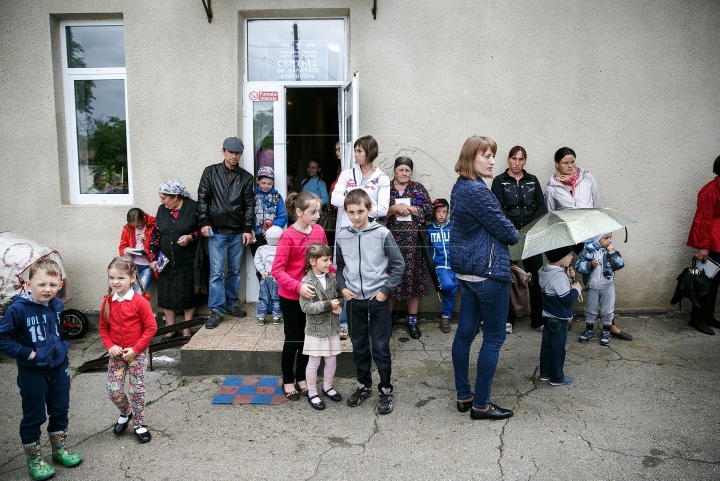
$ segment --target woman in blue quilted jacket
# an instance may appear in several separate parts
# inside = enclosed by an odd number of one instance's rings
[[[472,136],[465,141],[454,169],[459,176],[451,192],[451,229],[450,234],[451,268],[457,275],[462,298],[462,308],[452,348],[452,355],[457,395],[457,409],[461,412],[470,411],[471,419],[502,419],[511,417],[514,413],[489,402],[492,381],[497,367],[500,349],[506,338],[506,321],[509,303],[510,261],[508,246],[517,243],[519,236],[512,222],[507,219],[497,199],[484,182],[483,178],[491,178],[497,149],[496,143],[488,137]],[[469,379],[469,351],[482,322],[483,338],[477,361],[477,371],[474,394]]]

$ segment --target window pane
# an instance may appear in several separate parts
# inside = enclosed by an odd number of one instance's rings
[[[125,85],[122,79],[110,80],[78,80],[74,81],[75,93],[75,105],[77,124],[77,145],[79,168],[80,193],[93,194],[128,194],[127,149],[125,103]]]
[[[254,118],[253,123],[253,148],[255,155],[255,170],[254,175],[261,166],[268,166],[274,169],[274,117],[273,102],[270,101],[266,102],[253,102],[253,114]]]
[[[343,19],[316,19],[314,20],[258,20],[248,21],[248,80],[253,81],[331,81],[344,80],[347,53],[345,35],[345,23]]]
[[[120,25],[103,25],[99,26],[66,26],[68,68],[96,68],[125,67],[124,46],[124,27]]]

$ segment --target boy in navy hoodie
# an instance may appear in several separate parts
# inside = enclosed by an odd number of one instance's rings
[[[571,384],[574,378],[565,375],[563,369],[566,353],[566,344],[569,325],[568,321],[572,319],[573,313],[572,309],[574,301],[579,297],[581,290],[580,283],[570,283],[576,274],[570,265],[572,261],[572,246],[567,246],[545,252],[548,263],[540,269],[538,277],[543,307],[542,315],[545,323],[543,329],[540,359],[540,381],[548,381],[554,386]]]
[[[50,479],[55,473],[55,469],[42,459],[40,444],[41,426],[46,422],[46,405],[49,421],[47,429],[52,447],[52,460],[66,467],[75,467],[82,462],[82,457],[65,449],[68,421],[70,382],[68,366],[68,355],[69,343],[62,339],[60,331],[60,315],[63,310],[63,302],[55,296],[63,284],[61,269],[57,263],[48,259],[40,259],[29,268],[29,279],[26,283],[26,293],[14,297],[11,305],[0,320],[0,352],[15,359],[18,367],[17,382],[22,400],[23,417],[20,426],[20,435],[27,458],[29,473],[36,480]]]

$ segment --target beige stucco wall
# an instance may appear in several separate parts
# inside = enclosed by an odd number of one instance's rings
[[[711,163],[720,152],[720,10],[716,1],[592,2],[551,1],[517,2],[441,1],[437,2],[379,1],[377,20],[372,20],[370,1],[243,0],[213,3],[215,18],[208,24],[200,1],[38,1],[0,2],[0,193],[3,197],[0,228],[25,235],[59,249],[69,273],[74,308],[96,309],[105,288],[105,267],[114,254],[128,206],[78,206],[68,205],[65,138],[58,43],[58,20],[66,18],[124,18],[125,26],[130,144],[136,205],[154,213],[157,206],[156,185],[170,178],[180,178],[194,193],[204,165],[219,161],[222,138],[242,132],[243,39],[240,34],[243,18],[292,9],[304,16],[350,12],[350,71],[360,70],[360,131],[377,137],[381,150],[378,164],[387,172],[397,154],[410,155],[415,161],[415,179],[425,184],[433,197],[448,197],[455,177],[453,167],[463,141],[471,134],[490,135],[500,145],[495,173],[501,173],[509,147],[519,143],[529,151],[528,170],[544,181],[553,173],[552,154],[564,144],[578,152],[578,165],[591,171],[599,181],[604,206],[614,207],[636,218],[628,244],[615,240],[628,266],[617,275],[619,309],[667,308],[676,275],[692,251],[684,246],[698,189],[712,178]],[[425,301],[421,310],[432,310],[437,301]]]

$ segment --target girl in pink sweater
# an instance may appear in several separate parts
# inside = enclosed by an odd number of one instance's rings
[[[321,202],[317,195],[310,192],[290,193],[286,202],[286,208],[289,218],[295,222],[280,236],[272,269],[272,275],[278,282],[281,309],[284,321],[284,333],[285,337],[281,360],[284,389],[287,398],[295,401],[299,399],[301,393],[307,396],[306,368],[309,356],[303,354],[306,317],[299,304],[300,295],[311,300],[315,294],[313,286],[302,283],[305,255],[308,247],[315,242],[327,244],[327,239],[324,230],[316,223],[320,214]]]
[[[123,433],[132,419],[135,433],[140,443],[147,443],[152,437],[144,424],[145,388],[144,384],[146,368],[149,360],[149,344],[157,330],[157,323],[149,303],[144,296],[133,291],[132,286],[137,279],[137,269],[133,261],[126,257],[115,257],[108,267],[108,293],[103,300],[98,328],[101,339],[109,354],[108,376],[106,386],[110,399],[120,411],[120,416],[114,427],[114,434],[119,435]],[[125,378],[128,373],[131,392],[129,396],[124,391]]]

